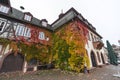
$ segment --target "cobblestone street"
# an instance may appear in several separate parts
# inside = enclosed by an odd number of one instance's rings
[[[120,72],[120,64],[119,66],[107,65],[105,66],[104,66],[101,68],[95,68],[94,70],[90,71],[90,73],[88,74],[76,73],[63,71],[54,69],[55,70],[43,70],[35,72],[31,72],[23,74],[21,72],[9,73],[4,73],[0,74],[0,80],[120,80],[120,78],[112,76],[114,75],[112,74],[118,74],[116,73]]]

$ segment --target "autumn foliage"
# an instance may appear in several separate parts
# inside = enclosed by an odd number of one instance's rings
[[[31,35],[30,37],[20,36],[15,35],[15,29],[13,32],[14,35],[13,36],[15,37],[11,38],[7,38],[9,39],[4,38],[0,38],[0,42],[3,46],[5,50],[6,47],[9,47],[9,51],[14,53],[16,56],[18,52],[19,53],[20,53],[24,55],[25,59],[25,60],[29,61],[34,58],[35,59],[39,60],[41,63],[48,63],[49,61],[50,52],[51,42],[50,44],[51,36],[49,35],[51,35],[49,31],[42,29],[40,29],[40,28],[29,25],[28,25],[31,31],[30,30]],[[39,32],[44,32],[45,34],[45,39],[43,40],[42,40],[38,38],[39,36]],[[46,39],[48,37],[50,38],[50,39],[48,42]]]
[[[31,36],[30,38],[26,38],[22,36],[15,36],[15,39],[10,40],[8,39],[0,39],[0,42],[6,46],[9,46],[15,54],[20,53],[24,55],[26,60],[29,61],[34,58],[38,60],[42,63],[47,63],[54,62],[56,67],[64,70],[69,70],[78,72],[82,71],[85,65],[88,67],[89,67],[89,59],[85,47],[87,43],[88,30],[81,22],[76,20],[77,21],[72,21],[63,25],[63,26],[54,33],[52,34],[49,32],[45,30],[44,31],[46,35],[44,35],[47,36],[52,40],[46,41],[46,37],[45,38],[45,40],[42,40],[38,39],[39,33],[39,31],[43,31],[41,29],[31,26],[30,25],[31,31]]]
[[[54,39],[53,43],[54,41],[53,50],[54,58],[52,59],[56,62],[56,66],[60,68],[70,70],[79,72],[83,70],[84,66],[84,65],[88,65],[86,66],[89,67],[89,59],[86,51],[85,46],[87,43],[87,39],[88,31],[86,27],[82,25],[79,21],[74,21],[70,22],[62,26],[61,29],[56,32],[53,37],[54,38],[53,41]]]

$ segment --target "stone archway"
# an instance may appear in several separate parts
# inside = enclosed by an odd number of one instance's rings
[[[105,62],[103,54],[101,52],[102,63],[105,64]]]
[[[0,72],[7,72],[18,71],[22,71],[23,68],[24,58],[21,53],[20,55],[19,53],[16,55],[15,55],[12,53],[10,54],[4,58],[4,59]]]
[[[91,59],[92,65],[93,67],[97,67],[97,64],[95,55],[93,51],[91,51]]]

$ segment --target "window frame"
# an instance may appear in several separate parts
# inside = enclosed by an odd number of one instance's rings
[[[0,12],[7,14],[9,13],[10,9],[10,7],[0,4]]]
[[[24,20],[31,21],[32,20],[32,16],[27,14],[24,14]]]
[[[31,33],[30,30],[31,32],[30,28],[26,27],[25,26],[24,32],[24,36],[27,37],[31,37]]]
[[[38,38],[41,40],[45,40],[45,33],[43,32],[39,32],[39,34]]]
[[[24,32],[25,26],[23,25],[18,24],[15,31],[15,35],[20,36],[24,36]]]
[[[6,21],[4,21],[0,19],[0,27],[1,29],[1,25],[3,21],[4,23],[1,30],[0,29],[0,33],[1,31],[2,33],[6,25]]]

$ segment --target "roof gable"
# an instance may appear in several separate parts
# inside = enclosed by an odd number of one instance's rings
[[[61,16],[63,17],[58,18],[56,21],[51,24],[51,26],[53,30],[54,31],[59,28],[63,25],[71,20],[74,20],[72,19],[77,18],[86,25],[88,29],[92,31],[92,32],[96,34],[101,38],[103,38],[96,32],[96,28],[92,26],[92,24],[87,21],[89,20],[86,19],[78,12],[73,8],[70,9],[65,13]]]
[[[52,30],[49,24],[48,23],[47,27],[42,26],[42,24],[40,22],[42,21],[34,17],[32,17],[31,21],[28,21],[24,20],[24,14],[29,14],[27,15],[34,16],[29,12],[27,12],[23,13],[23,12],[11,7],[11,11],[7,14],[4,14],[0,12],[0,15],[4,15],[5,16],[19,21],[22,22],[34,25],[39,27],[44,28],[48,30]]]

